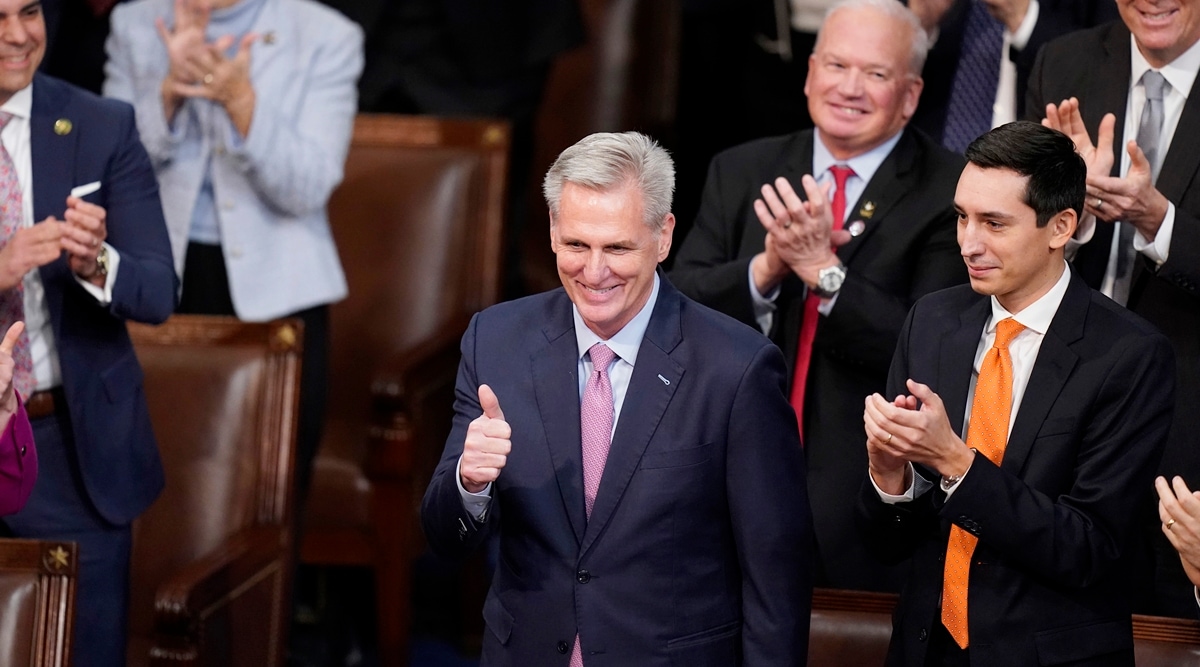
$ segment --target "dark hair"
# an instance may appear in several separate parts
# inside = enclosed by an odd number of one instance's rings
[[[1081,215],[1085,198],[1086,165],[1076,151],[1073,141],[1063,133],[1030,121],[1017,121],[1000,126],[980,136],[967,147],[965,157],[972,164],[984,169],[1008,169],[1028,178],[1024,201],[1036,212],[1037,227],[1044,227],[1053,216],[1068,208],[1074,210],[1077,216]]]

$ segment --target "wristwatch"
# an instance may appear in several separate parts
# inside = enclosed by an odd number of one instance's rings
[[[846,275],[846,269],[845,265],[839,262],[838,264],[820,269],[818,273],[817,284],[809,289],[811,292],[821,298],[831,298],[838,293],[842,286]]]
[[[109,269],[109,257],[106,245],[101,244],[96,259],[96,270],[91,277],[98,276],[107,276]]]

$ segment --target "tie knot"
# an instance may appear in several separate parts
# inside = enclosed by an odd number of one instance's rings
[[[1143,76],[1142,81],[1145,91],[1147,100],[1157,100],[1162,101],[1165,89],[1168,84],[1163,76],[1160,72],[1153,70],[1148,70]]]
[[[616,356],[616,353],[602,343],[598,343],[589,348],[589,353],[593,366],[594,371],[601,372],[605,372],[610,364]]]
[[[849,177],[856,174],[850,167],[843,165],[834,165],[829,168],[835,180],[836,188],[839,191],[843,189]]]
[[[1006,318],[997,323],[997,331],[994,343],[994,347],[1001,348],[1007,348],[1012,341],[1019,333],[1025,329],[1025,326],[1011,318]]]

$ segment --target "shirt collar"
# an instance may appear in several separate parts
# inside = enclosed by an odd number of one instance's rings
[[[1016,314],[1012,314],[1001,305],[994,295],[991,299],[992,315],[986,330],[989,333],[995,332],[998,321],[1011,317],[1028,329],[1032,330],[1041,335],[1045,335],[1064,297],[1070,281],[1071,270],[1064,259],[1064,269],[1059,279],[1046,294]]]
[[[576,307],[572,304],[572,311],[579,358],[583,357],[593,345],[599,342],[605,343],[618,357],[631,365],[635,365],[637,353],[640,347],[660,290],[660,281],[656,270],[651,294],[642,308],[624,327],[608,340],[603,340],[584,323]]]
[[[1195,81],[1200,65],[1200,41],[1198,41],[1177,58],[1158,70],[1162,74],[1173,90],[1180,92],[1184,98],[1188,97]],[[1142,76],[1152,68],[1137,46],[1135,38],[1131,34],[1130,41],[1131,57],[1130,90],[1141,82]]]
[[[28,121],[31,116],[32,100],[32,81],[29,85],[16,92],[4,103],[0,107],[0,111],[8,113],[14,116]]]
[[[813,157],[813,176],[818,179],[834,165],[843,164],[850,167],[856,176],[860,178],[865,182],[869,182],[882,163],[892,151],[903,133],[903,129],[878,146],[866,152],[843,161],[836,160],[825,145],[821,137],[821,133],[819,129],[814,133],[815,139]]]

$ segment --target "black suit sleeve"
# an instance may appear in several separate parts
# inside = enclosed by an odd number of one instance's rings
[[[493,527],[498,524],[498,503],[494,497],[488,512],[491,516],[484,523],[476,522],[464,506],[458,487],[458,461],[462,454],[467,430],[471,422],[484,412],[478,401],[478,383],[475,373],[474,359],[476,330],[478,319],[478,314],[472,320],[462,340],[461,347],[462,356],[456,381],[453,425],[443,453],[423,500],[421,511],[422,524],[426,537],[435,553],[448,558],[464,558],[483,542]]]
[[[747,193],[743,191],[744,180],[731,175],[719,155],[710,165],[698,215],[675,261],[670,280],[680,291],[703,304],[722,312],[757,329],[749,283],[749,267],[753,257],[738,257],[744,231],[739,216],[739,204],[746,199]]]

